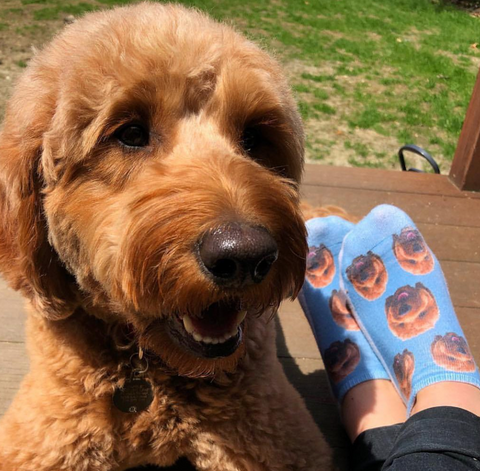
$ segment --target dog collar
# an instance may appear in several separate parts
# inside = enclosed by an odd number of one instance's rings
[[[146,377],[149,365],[147,357],[145,356],[141,347],[138,347],[138,353],[133,354],[130,358],[130,376],[125,381],[123,385],[116,388],[113,395],[113,403],[117,409],[125,413],[138,413],[148,408],[154,399],[152,384]]]
[[[123,325],[115,324],[109,330],[110,337],[116,350],[131,353],[128,363],[126,367],[128,371],[127,376],[123,384],[116,387],[112,399],[113,403],[116,408],[124,413],[134,414],[139,413],[147,409],[153,401],[154,397],[152,384],[147,377],[147,373],[149,368],[149,361],[143,350],[138,344],[132,326],[128,324]]]

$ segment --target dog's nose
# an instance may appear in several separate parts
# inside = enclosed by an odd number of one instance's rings
[[[278,248],[276,242],[266,229],[260,226],[252,226],[240,223],[229,223],[207,232],[200,241],[199,248],[200,259],[209,276],[220,286],[231,287],[239,287],[255,283],[260,283],[267,275],[278,256]]]

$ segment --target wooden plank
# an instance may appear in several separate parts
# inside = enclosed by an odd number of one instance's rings
[[[442,267],[446,278],[453,303],[455,307],[461,307],[480,308],[480,264],[473,263],[469,264],[457,262],[452,262],[444,261]]]
[[[455,261],[472,263],[480,263],[480,228],[468,227],[449,226],[437,224],[417,224],[419,229],[430,247],[441,262],[446,261]]]
[[[15,393],[18,389],[22,379],[27,372],[29,363],[26,354],[24,344],[20,344],[4,342],[0,342],[0,392],[0,417],[4,414],[11,402]]]
[[[320,360],[321,358],[317,345],[307,320],[302,311],[299,302],[284,301],[281,306],[276,320],[277,334],[277,354],[281,357],[306,358]]]
[[[319,187],[332,187],[352,189],[366,189],[374,191],[405,193],[409,193],[421,195],[428,195],[447,196],[463,198],[480,198],[480,194],[476,193],[462,192],[452,184],[447,176],[422,173],[396,171],[377,169],[328,166],[316,164],[306,164],[304,174],[303,185],[313,185]]]
[[[447,261],[454,261],[472,263],[480,263],[480,232],[480,228],[468,227],[449,226],[437,224],[421,224],[416,225],[423,235],[429,246],[433,251],[440,262]]]
[[[13,290],[7,287],[6,283],[0,277],[0,341],[17,342],[23,342],[24,334],[24,328],[25,314],[24,310],[25,302],[21,295]]]
[[[462,190],[469,190],[480,191],[480,72],[477,77],[473,92],[462,128],[450,172],[450,179]]]
[[[480,198],[466,198],[446,197],[434,195],[425,195],[421,197],[408,193],[383,192],[361,189],[350,190],[334,187],[318,187],[304,184],[301,191],[302,197],[314,206],[331,205],[338,205],[354,216],[362,217],[379,204],[392,204],[409,213],[416,223],[422,223],[480,228]]]
[[[480,315],[480,309],[476,308],[456,308],[456,312],[472,353],[478,365],[480,365],[480,321],[479,323]]]

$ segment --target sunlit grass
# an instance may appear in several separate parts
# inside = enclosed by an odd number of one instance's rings
[[[480,41],[480,21],[440,0],[308,0],[254,0],[185,0],[178,3],[200,8],[216,18],[229,21],[276,54],[286,67],[306,125],[309,157],[321,160],[338,139],[343,139],[350,164],[361,165],[369,157],[375,156],[375,165],[392,167],[392,156],[397,150],[375,149],[371,143],[362,142],[361,130],[370,130],[382,137],[394,139],[400,145],[410,141],[425,146],[446,166],[452,158],[480,61],[480,50],[475,47]],[[61,19],[62,15],[78,15],[96,9],[132,3],[132,0],[19,0],[19,4],[31,8],[32,26],[16,29],[19,34],[46,22]],[[327,120],[332,126],[331,134],[323,137],[316,134],[316,125]],[[7,22],[1,21],[0,28],[8,28]]]

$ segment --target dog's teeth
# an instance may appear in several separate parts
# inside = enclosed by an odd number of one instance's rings
[[[236,324],[237,326],[241,324],[245,318],[247,313],[246,311],[242,311],[238,313],[236,317]]]
[[[193,324],[189,316],[187,315],[186,314],[183,318],[183,323],[186,331],[191,334],[193,335],[194,331],[195,331],[194,328]]]
[[[227,333],[220,337],[204,337],[196,331],[192,321],[188,315],[184,315],[183,319],[182,319],[184,327],[187,333],[191,335],[195,341],[204,343],[205,344],[220,344],[225,342],[231,338],[237,335],[238,331],[238,327],[244,320],[246,315],[246,311],[238,313],[236,317],[236,325],[231,332]]]

